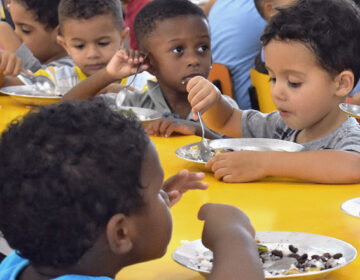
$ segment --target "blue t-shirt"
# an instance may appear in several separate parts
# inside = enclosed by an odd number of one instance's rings
[[[248,89],[251,84],[249,69],[254,67],[254,60],[260,49],[260,37],[264,29],[266,22],[259,14],[256,8],[253,0],[217,0],[210,10],[209,18],[211,37],[211,42],[213,61],[227,66],[230,70],[233,82],[235,99],[241,109],[248,109],[251,107]]]
[[[28,260],[21,257],[14,251],[11,253],[1,262],[0,267],[0,280],[16,280],[20,272],[29,264]],[[95,277],[79,275],[64,275],[66,276],[62,276],[55,278],[52,279],[56,280],[113,280],[112,278],[106,277]]]

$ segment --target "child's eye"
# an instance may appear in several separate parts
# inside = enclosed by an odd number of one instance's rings
[[[97,43],[101,46],[106,46],[110,44],[110,42],[106,41],[102,42]]]
[[[183,48],[179,46],[177,47],[176,47],[171,51],[178,54],[179,54],[183,52]]]
[[[296,82],[292,82],[288,81],[288,86],[293,88],[297,88],[301,86],[301,83]]]
[[[205,51],[209,50],[209,46],[207,45],[203,45],[199,47],[198,50],[200,52],[207,52]]]
[[[270,83],[275,83],[276,82],[276,78],[270,77],[269,80]]]
[[[84,44],[77,44],[79,45],[76,45],[73,47],[80,50],[84,48]]]

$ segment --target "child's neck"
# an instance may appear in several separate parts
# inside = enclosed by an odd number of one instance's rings
[[[187,99],[187,93],[185,92],[181,92],[165,87],[165,88],[160,85],[160,87],[163,93],[165,99],[167,103],[170,108],[172,113],[179,115],[182,119],[186,119],[190,113],[191,111],[191,106]]]
[[[296,141],[298,143],[304,143],[313,141],[324,137],[328,135],[339,127],[343,123],[347,120],[347,115],[340,110],[334,110],[330,114],[311,126],[312,127],[304,128],[298,135]]]

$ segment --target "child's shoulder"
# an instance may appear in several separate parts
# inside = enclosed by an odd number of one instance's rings
[[[0,280],[16,280],[18,275],[23,268],[28,265],[29,261],[21,257],[14,251],[13,251],[1,262],[0,269]]]

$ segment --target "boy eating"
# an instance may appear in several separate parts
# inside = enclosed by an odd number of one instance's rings
[[[217,155],[206,164],[213,170],[215,177],[228,182],[244,182],[256,180],[269,176],[288,177],[322,183],[360,183],[360,128],[354,118],[349,118],[337,106],[346,100],[347,95],[352,89],[360,74],[360,58],[357,53],[360,46],[360,37],[358,33],[360,26],[360,11],[352,1],[334,0],[300,0],[297,4],[280,10],[269,22],[261,38],[264,48],[265,61],[270,78],[272,99],[279,110],[268,114],[263,114],[254,110],[241,111],[230,107],[214,87],[201,77],[195,77],[187,83],[188,97],[194,112],[203,112],[204,120],[211,129],[231,137],[252,137],[282,139],[302,144],[306,151],[293,153],[272,151],[267,152],[241,151]]]
[[[128,34],[128,29],[123,29],[123,18],[120,0],[63,0],[59,2],[58,12],[60,33],[57,37],[58,42],[68,53],[72,58],[76,66],[67,66],[51,67],[37,71],[34,75],[45,75],[52,79],[60,93],[64,93],[88,77],[105,67],[113,55],[120,49]],[[137,76],[133,86],[142,90],[146,85],[146,81],[153,76],[145,72]],[[137,64],[134,64],[130,72],[125,73],[125,78],[135,72]],[[22,82],[26,84],[33,84],[30,80],[23,78]],[[131,79],[122,79],[122,85],[126,85]]]
[[[193,182],[176,180],[169,184],[169,180],[163,183],[164,176],[156,150],[139,122],[124,118],[120,113],[109,110],[101,99],[96,101],[81,101],[44,107],[26,116],[21,123],[14,123],[2,136],[0,148],[0,229],[10,246],[15,249],[0,265],[0,280],[47,280],[52,279],[71,280],[92,279],[110,280],[123,268],[129,265],[158,258],[165,254],[172,230],[172,222],[169,209],[180,193],[186,191]],[[214,267],[209,279],[237,279],[240,274],[246,279],[259,280],[264,279],[254,239],[254,231],[247,217],[238,208],[217,204],[206,204],[199,210],[199,219],[204,220],[203,243],[214,251]]]
[[[187,0],[154,0],[143,7],[137,15],[134,24],[134,30],[140,52],[146,56],[147,70],[156,77],[157,82],[149,81],[147,91],[140,94],[128,94],[122,105],[148,108],[179,118],[179,122],[186,123],[193,118],[190,104],[187,99],[186,82],[191,78],[199,75],[205,78],[209,75],[211,63],[210,35],[208,22],[204,13],[199,7]],[[107,67],[76,88],[64,97],[68,99],[77,98],[90,98],[111,81],[121,78],[120,71],[123,66],[119,57],[114,56]],[[223,96],[236,108],[236,102],[227,96]],[[167,122],[164,118],[160,123]]]

